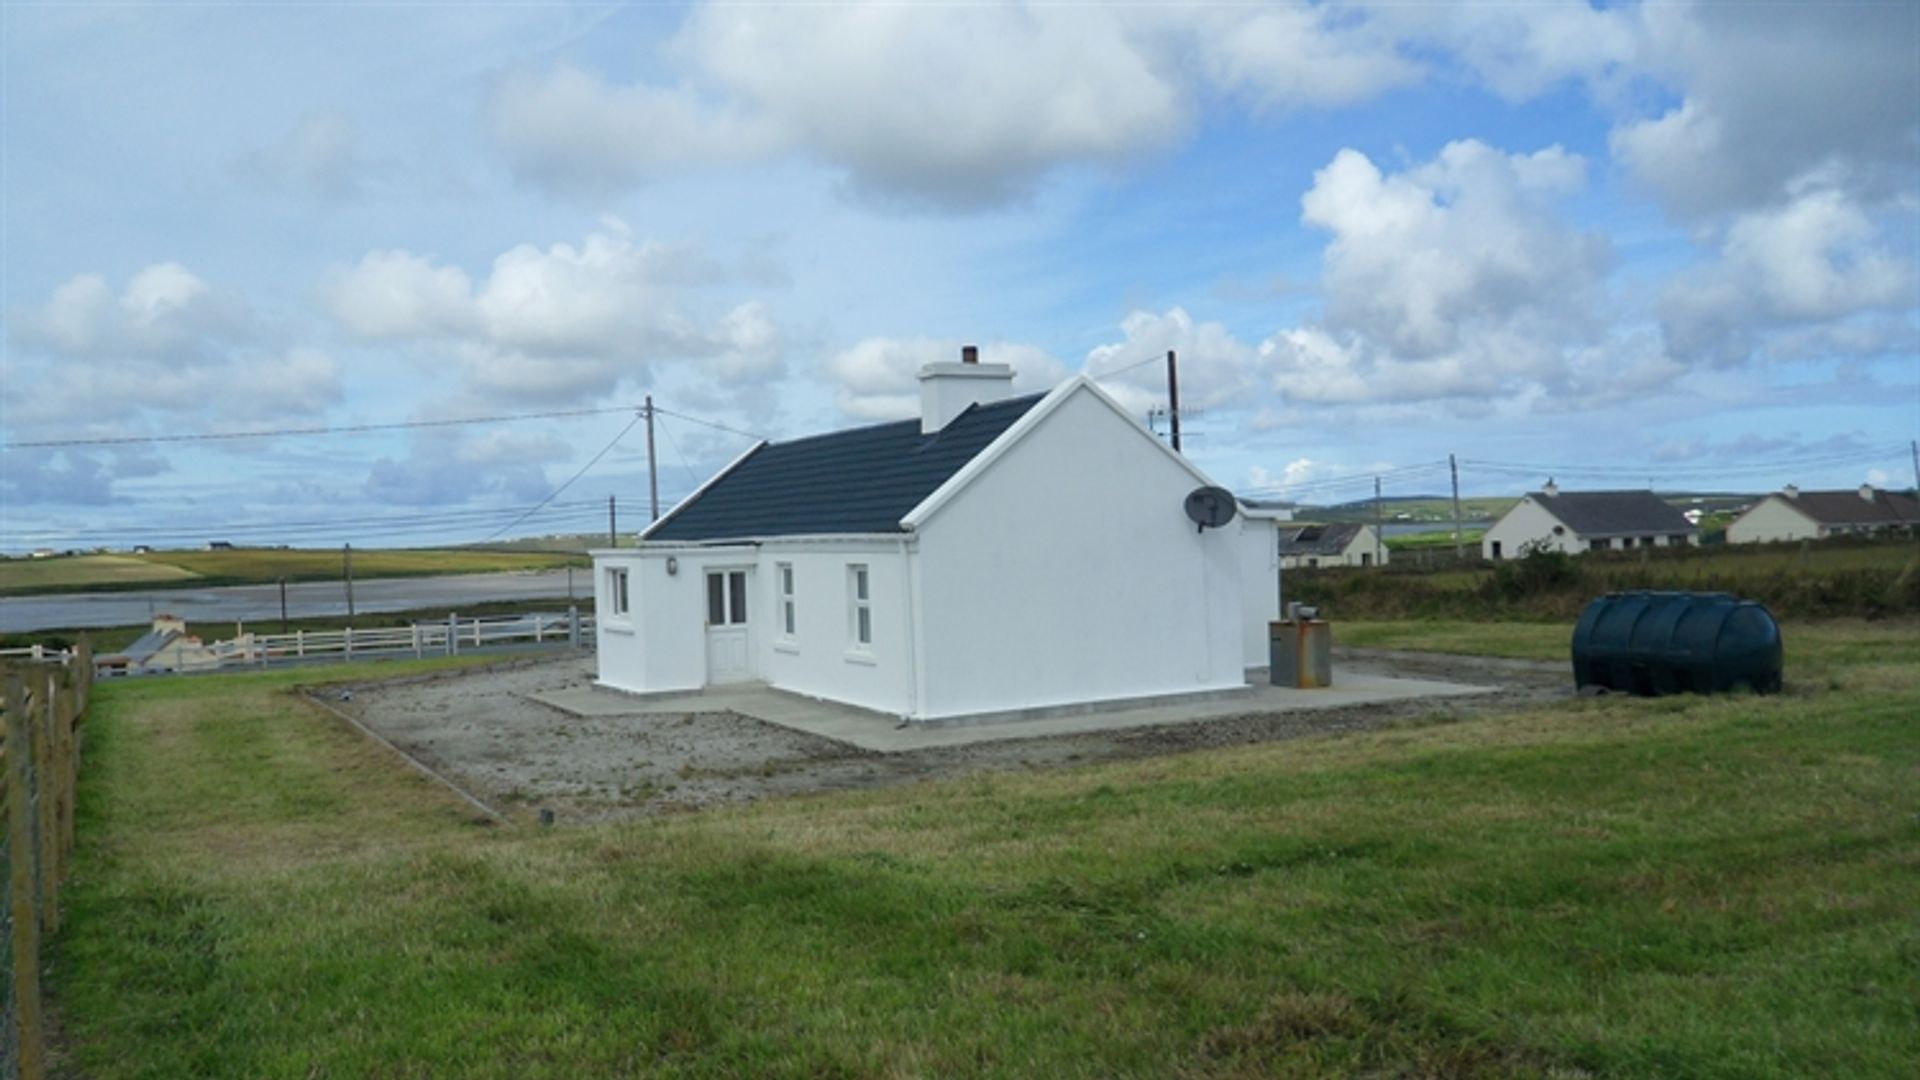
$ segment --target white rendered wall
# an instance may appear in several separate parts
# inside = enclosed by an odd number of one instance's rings
[[[1524,498],[1487,530],[1482,539],[1483,555],[1489,559],[1495,558],[1492,547],[1497,540],[1501,546],[1500,559],[1519,558],[1523,546],[1534,541],[1544,541],[1551,550],[1577,553],[1587,551],[1587,544],[1569,529],[1557,536],[1553,531],[1561,522],[1529,496]]]
[[[595,551],[596,638],[598,647],[598,679],[603,684],[625,690],[648,693],[699,689],[706,684],[706,568],[754,566],[759,555],[752,547],[647,549],[631,551]],[[625,619],[607,614],[613,608],[607,592],[606,569],[622,566],[629,570],[629,612]],[[670,556],[677,562],[677,572],[670,575],[665,567]],[[757,574],[754,589],[762,584]]]
[[[769,542],[761,549],[762,567],[753,616],[758,620],[754,645],[760,656],[760,674],[770,686],[804,695],[842,702],[900,716],[909,715],[913,687],[908,560],[902,541],[792,541]],[[859,563],[868,566],[872,643],[864,648],[855,643],[850,632],[849,565]],[[777,564],[792,563],[795,581],[795,633],[790,639],[782,631]]]
[[[1278,554],[1279,529],[1276,518],[1241,516],[1234,525],[1242,531],[1239,546],[1243,636],[1243,664],[1247,667],[1265,667],[1269,662],[1269,623],[1280,618],[1280,564]]]
[[[1183,500],[1201,482],[1133,423],[1084,389],[1075,392],[927,520],[920,534],[919,648],[925,660],[918,717],[933,718],[1244,686],[1245,659],[1241,535],[1232,529],[1198,531],[1184,513]]]
[[[1771,494],[1729,525],[1727,532],[1728,543],[1758,543],[1790,541],[1817,538],[1822,535],[1819,525],[1779,496]]]

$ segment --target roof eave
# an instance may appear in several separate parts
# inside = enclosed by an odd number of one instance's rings
[[[1029,433],[1081,389],[1088,391],[1195,478],[1201,486],[1211,486],[1214,482],[1182,455],[1172,450],[1086,375],[1081,373],[1057,386],[918,504],[901,519],[901,528],[910,531],[922,530],[926,522]]]

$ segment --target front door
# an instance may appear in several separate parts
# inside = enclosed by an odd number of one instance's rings
[[[709,570],[706,575],[706,621],[707,679],[709,686],[749,681],[753,677],[750,629],[748,619],[748,592],[751,568]]]

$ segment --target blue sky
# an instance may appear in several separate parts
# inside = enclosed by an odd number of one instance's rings
[[[1364,496],[1381,473],[1389,495],[1444,491],[1451,452],[1468,493],[1517,493],[1555,474],[1563,486],[1764,490],[1914,482],[1907,445],[1920,430],[1920,13],[1912,4],[1539,4],[929,5],[31,5],[0,7],[4,247],[1,251],[0,549],[237,537],[299,544],[420,542],[597,527],[611,493],[631,526],[645,513],[644,442],[625,407],[652,393],[661,408],[661,488],[670,501],[748,445],[741,431],[779,438],[904,415],[919,366],[975,342],[1036,390],[1083,370],[1141,413],[1165,400],[1160,354],[1179,351],[1191,456],[1236,491],[1322,502]],[[554,413],[562,418],[320,436],[48,446],[14,445]],[[605,452],[541,513],[513,522]]]

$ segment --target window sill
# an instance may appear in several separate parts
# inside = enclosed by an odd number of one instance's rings
[[[616,621],[610,618],[600,624],[600,628],[607,632],[630,636],[636,634],[636,629],[633,623],[626,621]]]
[[[860,649],[850,649],[844,655],[844,660],[849,663],[858,664],[864,666],[877,666],[878,660],[872,652]]]
[[[800,648],[797,642],[791,641],[775,641],[772,646],[773,650],[777,652],[792,655],[798,655],[800,652]]]

